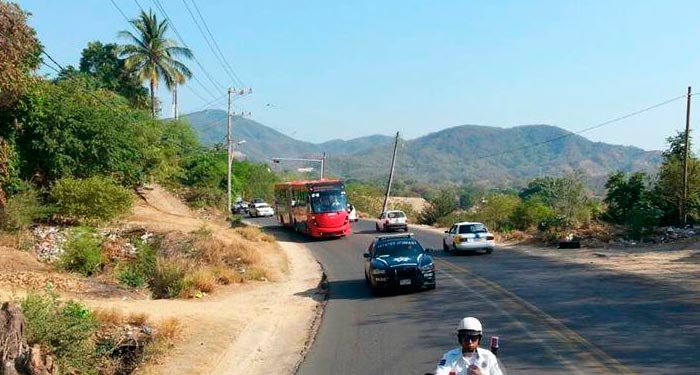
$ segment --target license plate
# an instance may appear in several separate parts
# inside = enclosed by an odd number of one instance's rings
[[[399,281],[399,285],[410,285],[411,283],[411,279],[400,279]]]

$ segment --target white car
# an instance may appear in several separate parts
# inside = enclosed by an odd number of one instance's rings
[[[274,216],[274,212],[273,208],[269,206],[269,204],[263,202],[261,203],[252,203],[249,209],[249,213],[250,217],[270,216]]]
[[[447,252],[455,250],[458,251],[483,251],[488,254],[492,253],[495,246],[495,237],[487,228],[483,223],[477,222],[461,222],[453,224],[447,232],[446,230],[443,238],[443,250]]]
[[[375,223],[376,230],[377,232],[381,231],[390,232],[388,231],[401,230],[408,231],[408,221],[406,216],[404,212],[400,210],[387,210],[389,211],[382,212]]]

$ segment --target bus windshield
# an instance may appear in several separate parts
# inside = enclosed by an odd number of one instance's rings
[[[335,190],[337,191],[331,191],[315,192],[310,195],[310,200],[313,213],[321,213],[342,211],[346,209],[347,202],[345,192]]]

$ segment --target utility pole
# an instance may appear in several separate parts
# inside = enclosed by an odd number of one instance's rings
[[[683,185],[682,200],[679,211],[681,223],[685,226],[687,222],[686,208],[688,196],[688,166],[689,144],[690,116],[691,94],[691,88],[689,85],[687,92],[686,128],[685,126],[684,143],[683,168]]]
[[[232,191],[231,187],[232,171],[232,159],[233,155],[232,142],[232,116],[231,112],[232,104],[232,89],[228,87],[228,96],[227,119],[227,205],[227,210],[226,208],[227,216],[230,211],[231,213],[232,199]]]
[[[320,179],[323,180],[324,178],[324,164],[326,156],[326,154],[324,151],[322,156],[321,163]]]
[[[232,164],[234,155],[233,150],[234,146],[232,134],[232,121],[233,117],[232,112],[232,105],[233,95],[238,95],[240,96],[252,93],[252,88],[234,90],[233,88],[228,88],[227,127],[227,205],[227,212],[230,212],[232,201]]]
[[[173,89],[172,95],[173,101],[172,106],[173,104],[172,112],[173,110],[173,116],[174,120],[178,120],[178,107],[177,88],[177,83],[176,83]]]
[[[387,211],[388,202],[390,194],[391,186],[394,172],[395,164],[396,157],[399,138],[399,132],[397,132],[396,136],[394,149],[392,159],[390,173],[386,191],[385,199],[384,200],[382,212]]]

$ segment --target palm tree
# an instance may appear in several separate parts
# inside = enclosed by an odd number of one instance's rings
[[[167,19],[159,23],[155,14],[149,9],[148,13],[142,11],[139,18],[129,21],[138,31],[138,36],[127,30],[120,31],[118,35],[131,41],[131,43],[121,47],[120,56],[125,59],[125,64],[128,69],[134,69],[142,81],[149,80],[150,89],[152,116],[156,118],[156,92],[160,79],[164,81],[168,89],[172,92],[178,84],[182,84],[187,79],[192,77],[192,73],[187,66],[177,59],[181,56],[191,59],[193,55],[190,49],[178,46],[176,42],[170,39],[166,39],[165,35],[169,27],[169,23]]]

